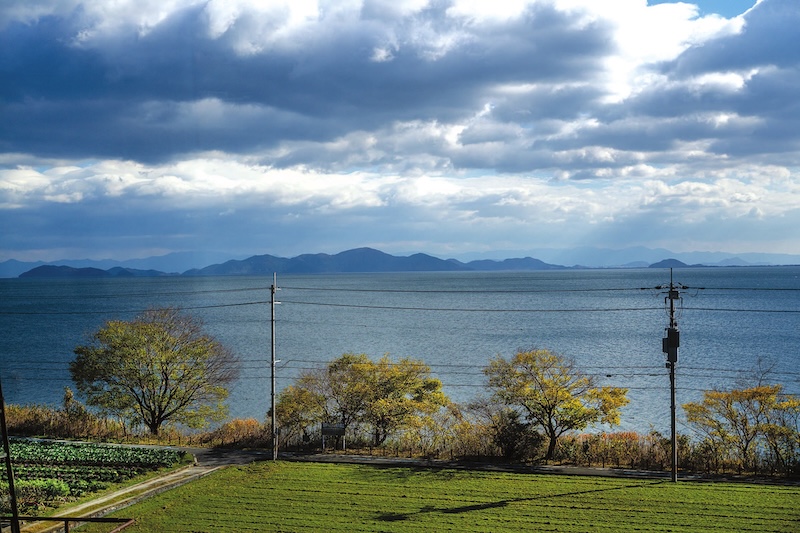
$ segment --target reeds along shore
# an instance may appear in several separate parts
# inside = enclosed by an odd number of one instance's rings
[[[153,437],[143,428],[130,427],[118,420],[101,417],[82,408],[65,409],[38,405],[8,405],[6,409],[9,435],[113,442],[140,443],[185,446],[271,447],[271,430],[269,425],[254,419],[233,419],[212,430],[203,432],[185,431],[173,426],[165,428],[158,437]],[[534,431],[523,436],[499,432],[502,428],[472,420],[462,412],[458,417],[446,416],[439,418],[436,427],[425,425],[403,429],[379,447],[371,446],[370,435],[350,431],[346,437],[346,450],[342,450],[342,442],[330,437],[325,440],[327,451],[448,460],[482,460],[519,463],[540,463],[544,454],[545,440]],[[574,434],[561,436],[553,463],[663,471],[670,468],[670,440],[654,430],[647,434],[632,432],[607,432]],[[755,440],[746,465],[731,446],[726,448],[711,439],[678,434],[678,461],[681,471],[712,475],[734,474],[791,477],[800,477],[800,446],[796,445],[793,454],[778,456],[765,441]],[[281,451],[323,451],[321,434],[290,434],[281,431],[279,446]],[[508,446],[510,440],[521,443],[521,446]]]

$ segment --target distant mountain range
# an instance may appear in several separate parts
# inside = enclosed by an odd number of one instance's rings
[[[376,272],[523,270],[543,270],[564,269],[568,267],[548,264],[533,258],[509,259],[503,261],[479,260],[466,263],[451,259],[445,260],[421,253],[405,256],[395,256],[370,248],[360,248],[331,255],[322,253],[301,255],[293,258],[285,258],[269,255],[259,255],[241,260],[232,260],[196,269],[190,269],[180,274],[169,274],[152,269],[146,270],[118,267],[105,270],[92,267],[79,268],[62,265],[41,265],[20,274],[21,278],[100,278],[147,277],[177,275],[188,276],[257,276],[275,273],[353,273]]]
[[[484,258],[493,259],[505,257],[518,257],[524,255],[531,255],[547,263],[576,266],[580,265],[591,268],[642,268],[668,258],[676,259],[688,265],[723,266],[793,265],[800,264],[800,254],[752,253],[739,253],[695,251],[689,252],[675,252],[662,248],[632,247],[620,249],[613,249],[593,247],[575,247],[577,248],[560,249],[542,248],[530,253],[510,250],[493,252]],[[477,256],[470,256],[469,259],[477,259]]]
[[[305,254],[290,258],[267,255],[257,255],[243,259],[232,259],[197,268],[197,262],[215,257],[211,254],[192,254],[182,253],[123,262],[109,261],[61,261],[50,264],[21,262],[13,260],[0,263],[0,277],[49,278],[104,278],[178,276],[198,276],[269,275],[273,273],[328,273],[442,271],[515,271],[560,270],[575,268],[641,268],[645,267],[680,268],[690,265],[667,252],[656,261],[634,261],[613,265],[600,265],[587,262],[567,266],[529,257],[498,260],[492,259],[478,259],[465,262],[454,259],[442,259],[423,253],[417,253],[406,256],[395,256],[370,248],[359,248],[332,255],[323,253]],[[716,263],[692,261],[691,266],[745,266],[755,264],[737,258],[727,257]],[[777,264],[800,264],[800,256],[783,256],[784,261]],[[695,257],[691,253],[682,255],[688,257]]]
[[[48,262],[37,261],[33,262],[24,262],[12,259],[0,263],[0,278],[16,277],[25,272],[39,266],[68,266],[74,268],[92,268],[107,270],[117,267],[135,270],[155,270],[163,272],[178,274],[187,270],[229,260],[233,258],[231,254],[216,252],[177,252],[164,255],[123,261],[109,260],[60,260]]]
[[[184,276],[261,275],[276,273],[332,273],[367,272],[439,271],[470,270],[459,263],[444,260],[420,253],[407,256],[395,256],[370,248],[359,248],[332,255],[322,253],[301,255],[293,258],[283,258],[270,255],[260,255],[241,260],[232,260],[224,263],[187,271]]]

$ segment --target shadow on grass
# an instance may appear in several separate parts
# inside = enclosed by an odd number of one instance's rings
[[[647,487],[665,483],[663,480],[655,481],[605,488],[566,492],[566,493],[544,495],[525,498],[517,498],[502,500],[494,502],[481,503],[449,508],[438,508],[434,506],[425,506],[418,511],[406,513],[381,513],[376,516],[377,521],[394,522],[406,520],[414,516],[429,513],[455,514],[492,509],[502,508],[507,506],[512,503],[517,503],[581,495],[622,490],[626,489]]]
[[[415,466],[404,466],[388,465],[370,464],[365,468],[357,473],[363,479],[368,480],[373,479],[384,480],[388,478],[404,482],[411,480],[421,479],[440,480],[448,480],[456,478],[461,472],[445,467]]]

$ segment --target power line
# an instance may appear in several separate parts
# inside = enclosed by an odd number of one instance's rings
[[[484,391],[488,388],[486,382],[457,383],[441,380],[443,390],[466,389],[476,389]],[[54,378],[28,377],[26,378],[17,378],[8,382],[12,383],[18,381],[40,383],[73,383],[69,378]],[[629,391],[646,392],[663,392],[663,388],[657,385],[648,386],[640,385],[626,386],[621,384],[621,387]],[[675,391],[680,391],[702,393],[713,391],[713,388],[703,388],[682,386],[678,386]],[[238,378],[247,382],[263,381],[270,378],[268,375],[249,375]],[[796,393],[781,392],[781,396],[793,398],[800,398],[800,394]],[[288,381],[294,378],[285,376],[278,378],[282,381]],[[663,376],[663,374],[659,374],[653,377]]]
[[[314,302],[287,300],[282,300],[282,303],[301,305],[332,307],[363,309],[376,309],[410,311],[428,311],[451,312],[488,312],[493,313],[497,312],[510,313],[542,313],[551,312],[555,313],[568,312],[608,312],[621,311],[625,312],[640,311],[648,311],[661,310],[661,307],[640,307],[618,308],[588,308],[566,309],[502,309],[480,308],[450,308],[428,307],[415,307],[372,305],[350,304],[345,304],[325,302]]]
[[[661,376],[661,372],[653,375],[652,371],[664,369],[659,363],[650,365],[576,365],[577,369],[587,375],[603,376],[609,373],[618,375],[633,376]],[[417,366],[421,368],[429,368],[437,374],[480,375],[488,363],[467,364],[463,363],[428,363],[415,356],[405,357],[414,363],[410,366]],[[730,374],[730,379],[743,379],[752,374],[752,370],[736,368],[681,366],[682,374],[689,377],[706,377],[708,372],[712,378]],[[59,370],[68,366],[71,360],[61,359],[39,359],[35,361],[14,361],[5,366],[7,370],[32,368],[55,367],[51,370]],[[318,359],[293,359],[284,360],[278,368],[287,369],[306,369],[311,370],[326,366],[331,361]],[[272,361],[267,358],[242,358],[237,366],[243,369],[255,368],[253,369],[265,368]],[[773,374],[783,376],[800,376],[800,371],[774,371]],[[403,363],[397,360],[389,361],[389,366],[398,366]],[[704,372],[699,374],[694,372]]]
[[[114,313],[121,314],[145,313],[149,309],[130,309],[128,310],[114,310],[92,311],[0,311],[0,315],[25,316],[41,315],[46,316],[77,315],[89,315],[110,314]],[[226,304],[220,304],[196,306],[176,306],[180,311],[207,309],[226,308],[268,304],[270,301],[256,301],[254,302],[246,302]]]
[[[800,309],[750,309],[722,308],[700,307],[682,307],[682,311],[699,311],[722,312],[747,313],[775,313],[779,314],[783,313],[792,314],[796,314],[800,313]]]
[[[483,375],[483,370],[489,366],[490,360],[483,364],[461,364],[427,363],[417,358],[403,358],[407,360],[388,361],[387,368],[404,367],[430,371],[432,375]],[[584,375],[601,377],[610,375],[627,377],[638,376],[661,376],[662,365],[640,365],[604,366],[576,365],[576,371]],[[748,375],[750,371],[731,368],[716,368],[682,367],[687,377],[722,377],[740,380]],[[45,371],[61,371],[69,366],[71,360],[44,360],[42,361],[25,361],[13,362],[5,367],[5,371],[23,370],[34,368]],[[280,362],[279,368],[298,370],[318,370],[330,364],[330,360],[291,359]],[[270,359],[248,358],[227,366],[231,368],[242,369],[260,369],[269,367]],[[800,371],[774,372],[781,375],[800,376]],[[362,365],[376,365],[377,361],[372,360],[364,363],[353,363],[354,366]]]
[[[162,291],[132,292],[128,293],[124,292],[113,294],[92,294],[90,298],[101,300],[107,300],[128,298],[151,297],[157,296],[161,297],[166,296],[187,296],[209,294],[215,294],[262,291],[270,290],[268,286],[266,287],[256,287],[223,289],[193,290],[177,291]],[[42,300],[74,300],[75,294],[54,295],[52,294],[42,295]],[[25,299],[30,299],[27,295]]]
[[[467,295],[561,293],[582,293],[627,292],[649,290],[660,290],[663,286],[647,288],[622,288],[564,289],[513,289],[491,290],[434,290],[412,289],[372,289],[321,287],[305,287],[289,286],[286,290],[341,292],[402,294],[460,294]],[[361,309],[380,309],[410,311],[533,313],[606,312],[627,312],[656,310],[652,307],[532,309],[497,309],[444,307],[369,305],[334,302],[305,301],[286,300],[285,303]],[[143,293],[124,293],[117,295],[97,295],[92,298],[117,299],[141,296],[172,296],[248,292],[268,290],[268,287],[248,287],[244,288]],[[147,309],[118,309],[114,310],[46,311],[0,310],[0,315],[10,316],[55,316],[141,313]],[[710,307],[683,307],[683,310],[715,312],[762,313],[775,313],[798,314],[800,310],[794,309],[753,309]],[[177,306],[181,310],[204,310],[269,304],[265,299],[255,301],[220,304]],[[800,291],[800,288],[745,288],[721,287],[719,288],[693,288],[696,290]],[[46,300],[56,300],[62,298],[74,298],[70,296],[48,296]]]
[[[778,292],[783,291],[787,291],[796,292],[800,291],[800,287],[702,287],[700,288],[691,288],[694,290],[715,291],[713,290],[726,291],[776,291]]]
[[[364,293],[435,294],[525,294],[548,293],[578,293],[601,292],[626,292],[650,290],[650,288],[603,288],[581,289],[481,289],[474,290],[468,289],[452,289],[448,290],[436,289],[368,289],[350,288],[316,287],[284,286],[282,284],[281,289],[292,290],[330,292]]]

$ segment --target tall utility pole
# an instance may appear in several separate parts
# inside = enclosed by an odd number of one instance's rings
[[[11,463],[10,451],[5,413],[5,404],[2,389],[2,385],[0,382],[0,429],[2,430],[3,452],[3,457],[5,464],[8,483],[12,515],[11,524],[11,533],[20,533],[20,523],[18,507],[14,482],[14,478]]]
[[[271,420],[272,442],[272,455],[273,460],[277,460],[278,456],[278,439],[276,409],[276,333],[275,306],[278,302],[276,301],[277,281],[276,272],[273,275],[273,283],[271,287]]]
[[[672,269],[670,269],[670,284],[665,303],[669,301],[669,313],[670,321],[669,326],[666,330],[666,336],[662,341],[662,350],[667,356],[667,361],[666,366],[670,372],[671,414],[671,465],[672,469],[671,476],[673,482],[677,482],[677,444],[676,419],[675,367],[678,357],[678,350],[680,343],[680,335],[675,317],[675,302],[680,299],[680,294],[673,282],[672,273]]]

